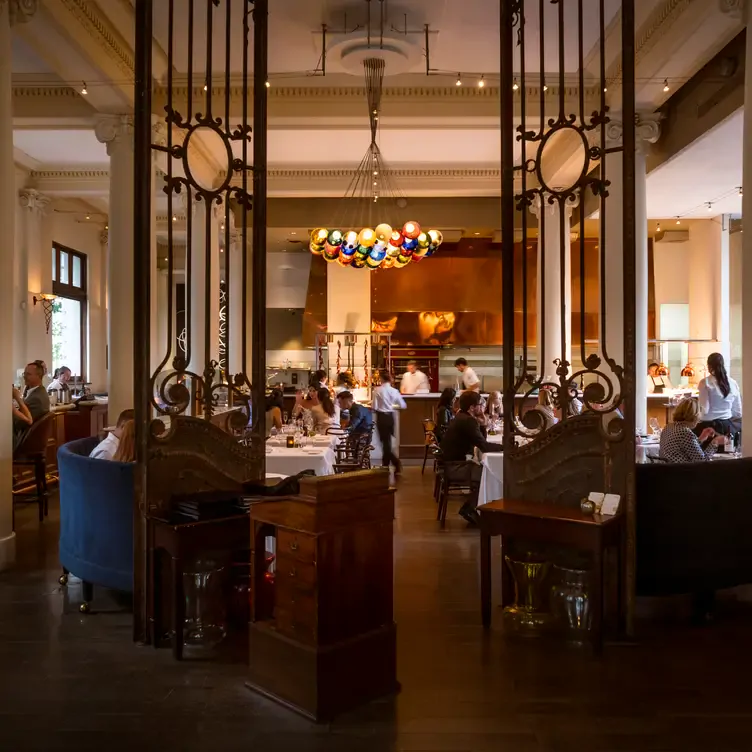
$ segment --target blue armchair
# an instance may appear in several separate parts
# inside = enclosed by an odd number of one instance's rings
[[[134,464],[88,458],[97,443],[97,438],[86,438],[67,443],[58,449],[59,488],[61,520],[60,524],[59,557],[64,571],[60,584],[66,584],[69,572],[82,579],[84,601],[79,609],[86,614],[93,596],[93,584],[121,591],[133,592],[133,536]]]

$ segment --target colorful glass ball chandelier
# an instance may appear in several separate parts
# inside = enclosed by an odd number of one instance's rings
[[[321,256],[328,262],[336,262],[343,266],[358,268],[380,269],[401,268],[412,262],[416,263],[434,254],[443,242],[442,232],[432,229],[424,232],[416,221],[408,221],[398,230],[385,223],[378,224],[375,228],[364,228],[357,232],[353,230],[343,231],[338,229],[316,228],[311,232],[309,248],[314,255]]]

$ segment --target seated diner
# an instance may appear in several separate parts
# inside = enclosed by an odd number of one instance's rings
[[[698,402],[695,398],[684,398],[675,409],[673,415],[673,422],[669,423],[661,432],[660,441],[659,458],[665,461],[673,463],[684,463],[701,462],[709,460],[721,444],[725,443],[725,435],[716,433],[711,427],[704,428],[698,437],[695,433],[700,414]]]
[[[347,411],[349,415],[349,422],[346,430],[349,433],[367,433],[373,431],[373,420],[371,412],[369,409],[355,402],[352,393],[348,391],[341,391],[337,397],[340,408],[343,412]]]
[[[23,377],[25,386],[22,395],[15,391],[13,397],[18,405],[18,416],[15,407],[13,415],[13,446],[14,450],[21,444],[29,428],[30,424],[24,410],[20,409],[22,402],[31,418],[31,423],[35,422],[51,411],[49,397],[43,386],[43,378],[46,372],[46,367],[43,361],[37,360],[25,366]],[[21,397],[21,401],[18,400],[17,394]]]
[[[119,416],[115,427],[92,451],[89,457],[96,459],[113,460],[119,448],[124,428],[128,421],[133,421],[135,416],[133,409],[128,409],[121,412]]]

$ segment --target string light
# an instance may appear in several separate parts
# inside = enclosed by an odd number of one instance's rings
[[[546,92],[548,91],[548,86],[544,84],[543,87],[543,91]]]
[[[478,82],[478,87],[480,88],[484,88],[485,86],[485,82],[483,74],[482,74]]]
[[[205,92],[208,91],[208,85],[205,83],[203,87],[203,91]]]
[[[712,211],[712,202],[707,202],[707,208],[708,212]]]
[[[456,86],[458,87],[462,86],[461,74],[459,72],[457,75],[457,79],[455,83]]]
[[[604,93],[607,93],[608,90],[607,87],[604,87],[603,90]]]
[[[679,218],[678,216],[676,220],[676,225],[680,225],[681,223],[680,219]]]
[[[81,95],[85,96],[89,93],[88,92],[85,80],[83,83],[82,81],[82,87],[81,92],[80,90]]]
[[[178,221],[177,220],[177,216],[173,215],[172,220],[174,222]]]
[[[85,218],[86,220],[90,220],[90,215],[87,214]]]
[[[664,79],[664,83],[663,90],[664,92],[668,92],[670,89],[667,79]]]
[[[270,88],[271,85],[269,80],[268,79],[265,83],[266,88]]]
[[[515,92],[516,91],[520,88],[515,77],[514,82],[512,88]]]

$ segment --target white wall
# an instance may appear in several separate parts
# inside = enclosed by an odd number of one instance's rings
[[[729,239],[729,263],[730,271],[729,276],[730,280],[729,289],[730,313],[730,374],[741,386],[742,380],[742,294],[741,286],[742,268],[742,250],[743,232],[731,233]]]
[[[45,224],[45,232],[49,248],[54,241],[87,255],[88,332],[87,375],[94,392],[107,391],[107,328],[105,290],[102,283],[106,252],[101,243],[103,225],[93,222],[85,222],[74,220],[74,215],[50,211]]]

